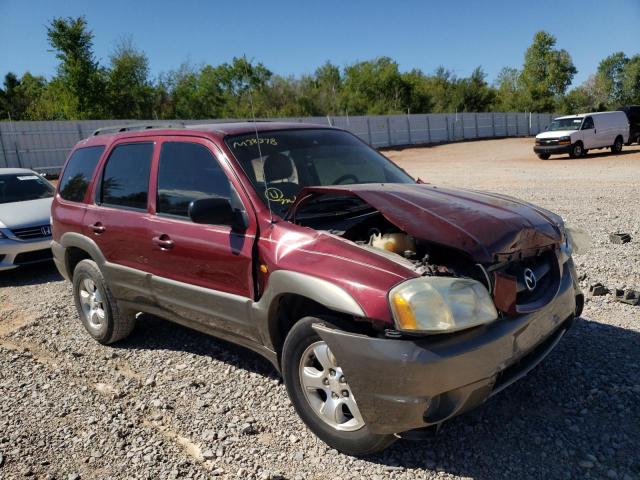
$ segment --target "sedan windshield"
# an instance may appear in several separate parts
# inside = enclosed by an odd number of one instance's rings
[[[268,199],[270,206],[274,212],[282,216],[294,201],[300,190],[307,186],[322,186],[373,183],[416,183],[409,175],[386,158],[347,132],[328,129],[295,129],[291,130],[269,131],[225,138],[226,143],[251,181],[255,189],[264,199]]]
[[[53,197],[55,190],[52,185],[37,174],[25,172],[18,174],[4,174],[0,175],[0,204],[25,201]]]
[[[582,123],[584,117],[574,117],[572,118],[568,118],[554,119],[549,126],[548,131],[576,130],[579,130]]]

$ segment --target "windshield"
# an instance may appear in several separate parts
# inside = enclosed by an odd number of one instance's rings
[[[279,215],[284,215],[301,189],[307,186],[321,186],[372,183],[416,183],[409,175],[383,156],[347,132],[328,129],[296,129],[290,130],[260,132],[257,140],[255,133],[225,138],[226,143],[251,181],[255,189],[264,199],[268,198],[272,210]],[[261,163],[258,148],[258,141],[264,162],[264,168]]]
[[[54,187],[40,176],[34,173],[25,172],[18,174],[8,174],[0,175],[0,204],[6,203],[17,202],[53,197],[55,191]]]
[[[554,119],[549,126],[548,131],[574,130],[579,130],[582,123],[584,117],[572,117],[574,118]]]

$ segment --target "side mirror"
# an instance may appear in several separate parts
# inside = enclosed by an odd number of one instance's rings
[[[205,198],[192,201],[189,205],[188,210],[189,216],[194,223],[214,225],[229,225],[235,231],[245,231],[248,227],[248,219],[245,211],[237,208],[233,208],[229,200],[222,198]]]

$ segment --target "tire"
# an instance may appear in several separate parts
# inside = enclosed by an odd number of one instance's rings
[[[571,146],[571,149],[569,154],[570,158],[578,158],[584,155],[584,148],[582,142],[579,141],[577,142]]]
[[[611,147],[611,151],[613,154],[617,154],[621,152],[623,147],[623,139],[621,136],[617,136],[615,140],[613,145]]]
[[[73,293],[76,307],[80,318],[86,330],[95,340],[104,345],[113,343],[128,336],[135,326],[135,312],[121,309],[114,298],[103,276],[96,263],[92,260],[83,260],[78,263],[73,272]]]
[[[536,155],[542,160],[548,160],[550,158],[550,154],[543,153]]]
[[[285,339],[282,355],[282,371],[287,391],[297,413],[312,432],[328,445],[345,454],[356,456],[365,456],[381,451],[393,443],[397,437],[393,435],[382,435],[371,432],[362,419],[348,384],[344,379],[337,360],[329,350],[327,345],[313,329],[312,324],[321,323],[331,328],[338,328],[336,319],[331,321],[313,317],[305,317],[296,322]],[[332,410],[337,414],[322,416],[319,412],[320,408],[326,405],[332,391],[336,393],[334,405],[342,405]],[[308,380],[305,388],[302,372],[308,369],[312,374],[307,378],[317,378],[319,382],[332,382],[320,388],[310,387]],[[342,417],[337,422],[336,417]]]

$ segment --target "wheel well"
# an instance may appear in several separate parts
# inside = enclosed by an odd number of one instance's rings
[[[277,306],[270,322],[269,331],[271,342],[278,356],[279,362],[284,342],[289,332],[295,323],[302,318],[308,316],[329,316],[342,319],[349,325],[354,324],[354,331],[359,330],[360,322],[356,325],[353,317],[343,313],[334,311],[315,301],[303,296],[295,294],[284,294],[277,301]]]
[[[80,248],[76,247],[68,247],[67,250],[66,257],[67,271],[70,277],[73,277],[73,273],[77,264],[81,261],[85,259],[91,259],[91,256],[84,250]]]

